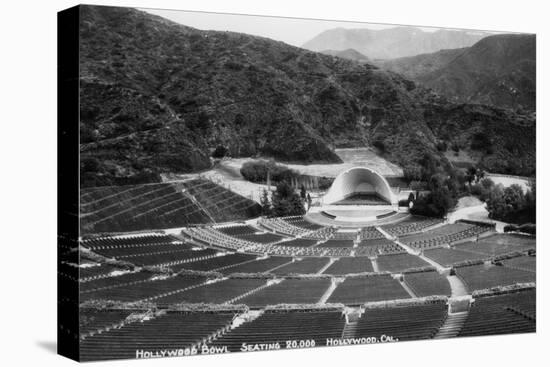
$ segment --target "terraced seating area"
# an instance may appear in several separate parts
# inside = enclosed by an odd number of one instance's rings
[[[303,228],[309,230],[318,230],[324,228],[323,226],[313,223],[310,222],[304,219],[303,216],[293,216],[291,217],[282,217],[281,219],[295,226]]]
[[[196,261],[203,260],[213,257],[217,254],[217,250],[211,249],[194,250],[186,249],[179,249],[170,251],[156,252],[145,254],[140,254],[125,256],[119,256],[118,259],[128,261],[137,265],[158,267],[169,266],[173,264],[178,264]]]
[[[183,185],[187,190],[188,193],[192,195],[200,205],[203,208],[213,217],[216,222],[222,222],[243,220],[259,216],[261,212],[261,208],[258,203],[212,182],[205,179],[193,179],[195,180],[184,181]]]
[[[261,249],[259,249],[259,253],[265,254],[269,254],[271,256],[287,256],[291,257],[301,255],[310,254],[314,254],[318,252],[314,248],[302,247],[289,246],[283,245],[287,242],[280,242],[282,243],[268,245]]]
[[[291,262],[293,259],[286,257],[282,257],[272,256],[265,259],[257,260],[239,265],[233,266],[220,271],[224,274],[247,273],[263,273],[287,263]]]
[[[319,240],[298,238],[292,240],[279,243],[278,245],[286,246],[301,247],[309,247],[315,245],[318,241]]]
[[[385,238],[383,234],[380,232],[374,227],[364,227],[366,228],[362,228],[359,234],[360,238],[360,240],[364,240],[381,239]]]
[[[278,255],[287,256],[297,257],[308,256],[324,256],[331,257],[350,256],[352,252],[352,248],[319,248],[318,246],[312,247],[299,247],[287,246],[283,244],[286,242],[282,242],[275,245],[268,245],[262,248],[257,248],[258,252],[267,253],[271,255],[280,256]]]
[[[384,230],[388,233],[393,236],[403,236],[411,234],[420,232],[430,227],[434,226],[443,222],[443,220],[436,218],[431,218],[419,216],[412,216],[397,223],[383,225],[382,228]]]
[[[104,187],[92,189],[81,189],[81,225],[84,233],[114,232],[121,232],[179,227],[197,224],[212,223],[211,217],[218,222],[241,220],[251,218],[259,215],[260,209],[259,205],[253,201],[215,184],[207,180],[193,180],[183,182]]]
[[[169,235],[155,234],[150,235],[140,235],[120,237],[104,237],[88,239],[81,242],[84,247],[94,250],[112,248],[125,248],[148,247],[152,245],[162,245],[181,244],[181,241],[174,237]]]
[[[301,260],[293,262],[289,264],[276,269],[272,273],[279,275],[298,274],[313,274],[319,271],[328,264],[330,260],[327,258],[322,258],[312,257],[310,258],[305,258]]]
[[[429,272],[408,273],[404,274],[404,281],[414,293],[417,297],[424,297],[434,295],[438,295],[451,296],[451,290],[450,285],[446,277],[440,274],[436,271],[427,271]]]
[[[314,229],[303,228],[292,224],[280,218],[260,218],[258,222],[263,227],[275,232],[280,233],[287,235],[294,236],[300,236],[309,233]]]
[[[129,302],[143,300],[163,294],[178,291],[205,282],[206,278],[202,277],[180,276],[172,276],[164,279],[160,279],[134,283],[120,287],[110,288],[103,288],[95,291],[85,292],[80,294],[80,302],[91,300],[107,300]]]
[[[489,226],[463,223],[456,223],[452,224],[447,224],[430,231],[419,234],[403,237],[398,239],[409,246],[420,250],[438,247],[477,236],[485,232],[492,230],[493,227]]]
[[[321,256],[334,257],[338,257],[351,256],[352,252],[352,248],[333,248],[335,247],[327,248],[319,248],[319,246],[317,246],[316,250],[317,252],[312,256]],[[304,249],[307,250],[309,249]]]
[[[305,234],[302,238],[309,239],[323,240],[327,239],[331,237],[335,231],[335,229],[331,227],[321,227],[321,228],[309,233]]]
[[[238,264],[255,259],[256,257],[252,255],[238,253],[234,253],[221,256],[217,256],[207,259],[199,261],[184,263],[170,266],[171,270],[178,271],[182,269],[201,271],[214,271],[218,269]]]
[[[402,247],[390,240],[383,238],[379,239],[375,239],[365,240],[359,242],[358,246],[355,251],[356,256],[371,256],[387,254],[401,253],[406,251]]]
[[[199,260],[211,257],[217,253],[212,249],[201,249],[196,246],[183,242],[172,236],[160,235],[151,235],[149,236],[136,236],[120,238],[104,238],[87,240],[82,242],[83,246],[87,247],[96,253],[109,258],[113,258],[126,261],[141,266],[161,266],[167,264],[179,263],[188,261]]]
[[[401,254],[377,256],[377,262],[379,271],[398,272],[403,271],[407,269],[418,268],[429,266],[430,265],[419,257],[405,253]]]
[[[231,300],[266,284],[266,279],[256,278],[245,279],[237,278],[231,278],[193,288],[182,292],[175,293],[161,297],[155,300],[156,304],[164,305],[182,303],[215,303],[220,304],[225,303]],[[242,303],[240,300],[238,303]]]
[[[412,305],[399,307],[377,308],[367,308],[357,324],[356,337],[370,337],[374,336],[379,337],[382,335],[390,336],[399,341],[429,339],[433,338],[445,321],[447,314],[447,305],[443,302],[441,303],[416,305]]]
[[[229,327],[234,317],[234,313],[188,312],[177,312],[173,311],[146,321],[129,323],[122,327],[88,337],[81,342],[80,349],[80,356],[82,361],[136,358],[136,350],[142,350],[153,353],[159,350],[175,350],[192,346],[203,341],[208,337]]]
[[[115,266],[103,263],[96,263],[91,266],[72,267],[74,266],[60,264],[59,270],[74,274],[78,277],[78,271],[79,273],[79,281],[94,279],[109,276],[112,272],[123,271],[129,270],[128,269]],[[66,268],[66,270],[62,269]]]
[[[190,251],[193,247],[189,245],[185,244],[161,244],[157,245],[148,245],[136,247],[122,247],[106,248],[94,249],[93,251],[106,257],[111,258],[123,259],[129,257],[153,253],[164,253],[186,251]]]
[[[352,248],[354,244],[352,240],[338,240],[330,239],[325,242],[318,245],[317,247],[320,248]]]
[[[208,345],[213,345],[222,346],[227,345],[230,352],[238,352],[243,342],[251,345],[265,343],[279,343],[284,346],[287,340],[315,340],[315,346],[325,346],[327,338],[340,338],[342,334],[345,324],[345,319],[341,311],[285,311],[273,312],[267,311],[257,318],[250,322],[245,323],[225,334]]]
[[[242,235],[247,235],[255,233],[259,231],[255,228],[248,225],[228,225],[230,226],[220,227],[216,227],[216,230],[231,236]]]
[[[473,336],[536,332],[536,295],[534,290],[527,290],[514,293],[484,297],[475,298],[475,301],[470,309],[468,316],[458,336]]]
[[[456,268],[456,274],[465,282],[467,287],[470,292],[477,290],[485,289],[500,286],[510,285],[518,283],[522,283],[535,282],[536,278],[536,274],[532,272],[511,268],[505,266],[487,265],[475,265]]]
[[[502,234],[497,234],[477,240],[479,241],[462,243],[455,245],[455,248],[461,250],[487,254],[492,256],[519,251],[526,251],[532,249],[536,249],[536,239],[533,237],[516,235]]]
[[[341,275],[358,273],[369,272],[374,272],[371,260],[366,257],[342,257],[336,261],[328,268],[323,272],[324,274]]]
[[[117,287],[133,283],[147,280],[153,277],[156,274],[146,271],[136,271],[138,272],[131,271],[133,272],[128,272],[121,275],[101,278],[85,281],[80,281],[80,292],[87,292],[98,289],[109,287]]]
[[[286,237],[281,236],[273,233],[257,233],[257,234],[235,235],[235,237],[239,238],[246,241],[249,241],[257,243],[262,243],[264,244],[278,242],[286,238]]]
[[[399,299],[406,299],[411,297],[397,280],[388,275],[378,275],[367,277],[347,277],[344,282],[338,285],[327,302],[330,303],[343,303],[347,305],[356,305],[371,302]]]
[[[501,261],[504,266],[521,270],[533,272],[536,272],[536,256],[521,256]]]
[[[210,222],[209,217],[188,197],[182,194],[177,185],[169,183],[104,187],[95,190],[81,189],[81,228],[85,233],[96,232],[119,232],[163,228],[168,228]]]
[[[353,240],[357,239],[358,233],[357,231],[337,231],[335,232],[334,232],[331,238],[331,239],[336,240],[349,240],[353,241]]]
[[[235,250],[241,249],[253,246],[257,244],[253,242],[240,239],[236,237],[230,236],[211,227],[197,227],[195,228],[187,228],[183,230],[184,233],[197,241],[213,246]]]
[[[329,287],[331,283],[331,279],[286,279],[279,283],[271,285],[239,300],[237,303],[243,303],[251,307],[263,307],[268,305],[283,304],[310,304],[317,303]]]
[[[423,252],[425,256],[433,260],[442,265],[447,266],[457,263],[472,260],[481,260],[486,259],[490,257],[490,255],[480,253],[476,253],[468,251],[464,251],[460,250],[461,246],[457,246],[451,249],[445,248],[438,248],[427,250]]]
[[[88,335],[90,333],[92,333],[119,325],[124,322],[127,317],[135,311],[129,310],[99,310],[91,308],[81,308],[79,314],[79,325],[81,338]]]

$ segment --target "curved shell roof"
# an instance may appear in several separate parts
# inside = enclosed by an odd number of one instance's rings
[[[393,205],[397,205],[397,199],[392,191],[390,186],[385,178],[374,170],[364,167],[354,167],[344,171],[337,176],[323,200],[325,204],[329,204],[337,202],[355,193],[376,193],[385,199]]]

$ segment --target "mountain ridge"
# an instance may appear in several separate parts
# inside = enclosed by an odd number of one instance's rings
[[[536,93],[536,42],[535,35],[523,34],[504,34],[485,37],[472,46],[460,49],[444,50],[435,53],[418,55],[417,56],[374,62],[378,66],[401,74],[457,102],[464,103],[478,103],[513,109],[523,108],[529,111],[535,111]]]
[[[308,51],[281,42],[239,33],[195,30],[137,10],[113,7],[81,6],[81,174],[81,183],[85,186],[137,183],[158,180],[162,172],[196,172],[211,167],[211,152],[221,145],[234,157],[271,157],[284,162],[317,163],[339,162],[340,158],[332,150],[336,147],[374,147],[388,159],[410,170],[420,171],[426,156],[443,166],[449,166],[449,162],[437,147],[442,137],[435,134],[439,126],[452,123],[443,118],[454,108],[460,108],[397,74],[373,66]],[[527,130],[533,129],[534,123],[528,117],[505,112],[495,114],[491,108],[480,106],[473,119],[485,120],[485,124],[509,126],[517,120],[526,121]],[[504,147],[499,142],[490,155],[499,154]],[[527,173],[534,168],[523,162],[519,167]],[[472,121],[473,126],[461,134],[467,137],[479,122]],[[463,119],[455,113],[450,119]],[[426,113],[432,110],[428,120]]]
[[[338,51],[349,49],[354,49],[370,59],[391,59],[435,52],[444,49],[452,49],[470,46],[491,33],[487,32],[475,32],[460,30],[451,30],[441,29],[431,32],[424,31],[419,28],[403,26],[377,30],[362,28],[349,29],[343,28],[330,29],[322,32],[312,39],[304,43],[302,47],[309,50],[320,52],[328,49]]]

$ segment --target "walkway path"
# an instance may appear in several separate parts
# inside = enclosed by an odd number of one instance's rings
[[[409,286],[404,281],[400,281],[400,283],[402,286],[407,292],[411,297],[412,298],[417,298],[417,296]]]
[[[327,300],[328,300],[336,288],[340,281],[341,280],[334,279],[333,277],[333,279],[330,286],[320,299],[318,302],[318,304],[325,304]]]
[[[455,275],[449,275],[448,274],[447,279],[449,282],[451,289],[451,297],[456,297],[469,295],[465,285],[460,278],[459,278]]]

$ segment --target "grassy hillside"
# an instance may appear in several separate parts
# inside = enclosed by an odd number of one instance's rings
[[[444,137],[438,132],[445,131],[447,109],[453,109],[454,105],[398,75],[373,66],[309,51],[264,38],[229,32],[203,31],[183,26],[143,12],[125,8],[81,6],[81,186],[116,185],[159,181],[159,173],[199,171],[210,166],[210,154],[216,147],[224,146],[233,157],[257,156],[272,157],[282,162],[313,163],[341,162],[334,152],[335,147],[374,147],[392,162],[411,169],[419,168],[428,156],[443,166],[449,163],[436,146]],[[523,116],[510,114],[488,115],[505,130]],[[469,130],[476,130],[483,122],[467,114],[458,117]],[[534,131],[534,121],[526,121],[522,128]],[[493,148],[496,153],[505,148],[497,139]]]

